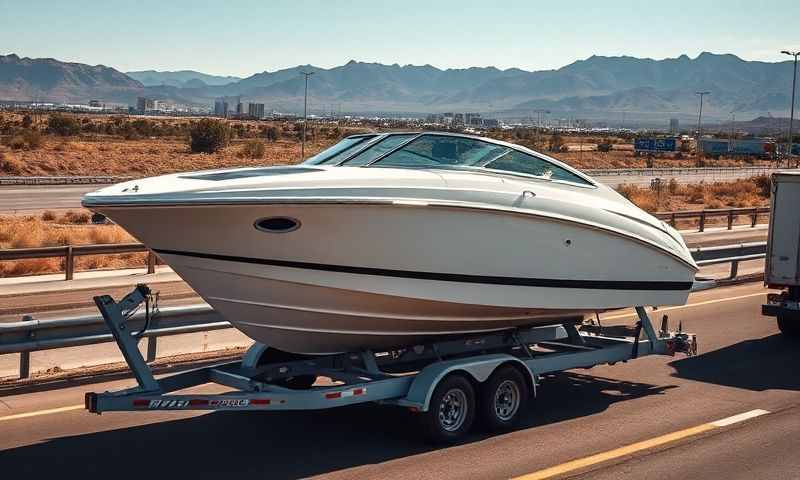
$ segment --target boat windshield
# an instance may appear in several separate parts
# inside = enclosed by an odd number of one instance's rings
[[[351,155],[359,148],[371,139],[373,139],[378,135],[360,135],[345,138],[339,142],[304,161],[303,164],[309,165],[332,164],[337,164]]]
[[[592,186],[591,182],[576,174],[545,159],[519,151],[507,146],[466,137],[422,134],[406,144],[382,157],[372,156],[378,159],[367,166],[403,168],[480,168],[501,173],[509,173],[588,186]],[[358,155],[362,157],[369,149]]]

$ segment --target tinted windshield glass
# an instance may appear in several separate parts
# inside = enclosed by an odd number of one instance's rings
[[[504,153],[509,148],[473,139],[457,137],[430,135],[424,135],[378,161],[374,165],[385,167],[426,167],[449,166],[480,166],[484,163],[491,160]]]
[[[592,185],[579,176],[543,159],[514,150],[510,150],[507,153],[497,158],[486,165],[485,168],[506,171],[547,178],[553,180],[565,181],[587,185]]]
[[[303,164],[313,165],[331,163],[338,163],[343,158],[355,151],[358,146],[375,137],[375,135],[369,135],[365,136],[353,137],[346,138],[325,150],[307,159]]]
[[[518,151],[506,146],[469,138],[439,135],[423,135],[371,165],[381,167],[408,167],[413,168],[472,167],[485,168],[500,171],[534,176],[551,180],[571,182],[591,186],[592,183],[569,171],[544,159]]]
[[[379,141],[343,164],[347,166],[356,166],[365,165],[371,162],[375,159],[415,136],[417,134],[399,134],[397,135],[390,135]]]

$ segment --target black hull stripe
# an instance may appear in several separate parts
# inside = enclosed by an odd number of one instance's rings
[[[337,265],[246,257],[163,249],[154,249],[155,253],[234,262],[343,273],[428,280],[482,284],[539,287],[608,290],[657,290],[674,291],[689,290],[693,282],[643,281],[615,281],[529,278],[426,272]]]

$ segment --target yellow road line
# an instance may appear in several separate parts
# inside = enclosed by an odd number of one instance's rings
[[[769,413],[768,411],[758,409],[741,414],[678,431],[628,445],[622,447],[564,463],[515,478],[512,480],[541,480],[568,473],[645,450],[650,449],[686,438],[698,435],[705,432],[737,423]]]
[[[758,296],[766,296],[767,291],[731,297],[704,301],[671,307],[660,308],[655,312],[660,312],[676,310],[689,308],[706,305],[736,300]],[[632,317],[636,315],[635,311],[630,313],[620,314],[605,317],[601,317],[605,320],[619,319],[628,317]]]
[[[34,417],[44,415],[53,414],[76,410],[83,409],[85,405],[82,404],[78,405],[74,405],[50,409],[31,412],[17,414],[0,417],[0,422],[20,419]]]

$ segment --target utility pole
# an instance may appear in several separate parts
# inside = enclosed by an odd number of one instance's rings
[[[305,82],[304,105],[304,116],[302,136],[301,156],[301,160],[305,160],[306,126],[307,128],[307,109],[308,87],[308,80],[310,76],[314,74],[314,72],[306,72],[302,71],[300,72],[304,77]]]
[[[734,152],[735,150],[735,112],[731,112],[732,116],[731,128],[729,140],[729,152]]]
[[[789,166],[791,159],[793,142],[792,134],[793,136],[793,122],[795,99],[795,93],[797,73],[797,66],[798,56],[800,55],[800,51],[789,51],[785,50],[780,52],[794,57],[792,90],[791,101],[790,118],[787,143],[787,166]]]
[[[696,153],[699,160],[700,154],[700,143],[702,135],[702,118],[703,100],[705,95],[708,95],[712,92],[706,91],[702,91],[694,93],[700,97],[698,120],[697,134],[696,141]]]

